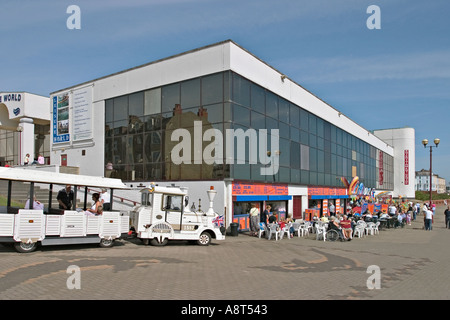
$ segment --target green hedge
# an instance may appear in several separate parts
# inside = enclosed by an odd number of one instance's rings
[[[429,192],[417,191],[415,193],[415,199],[423,201],[427,201],[430,199],[430,195]],[[450,197],[447,193],[439,194],[435,193],[432,193],[432,199],[435,200],[442,200],[449,199]]]

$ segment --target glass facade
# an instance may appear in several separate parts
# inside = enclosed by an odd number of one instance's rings
[[[19,149],[18,151],[20,133],[18,132],[4,130],[0,129],[0,165],[6,165],[4,164],[14,165],[19,164]]]
[[[0,165],[10,164],[11,165],[18,165],[21,161],[19,161],[19,152],[20,154],[19,146],[20,144],[21,132],[4,130],[0,129]],[[35,154],[30,156],[30,163],[38,158],[40,153],[45,159],[45,164],[49,164],[50,154],[50,125],[43,125],[35,124],[34,130],[35,142]],[[22,162],[24,157],[22,154]]]
[[[126,181],[177,180],[220,180],[226,178],[264,182],[278,182],[304,185],[337,186],[342,187],[341,176],[351,180],[356,174],[366,187],[393,190],[393,158],[343,130],[233,72],[227,71],[106,100],[105,105],[105,165],[112,164],[113,168],[109,173]],[[279,171],[272,175],[263,175],[260,170],[268,166],[267,162],[259,161],[271,149],[270,129],[278,129],[279,148],[270,157],[278,157]],[[245,153],[238,152],[239,142],[235,141],[233,153],[227,151],[227,131],[236,132],[241,128],[244,133],[257,132],[256,140],[245,139]],[[258,143],[263,135],[261,129],[267,129],[267,144]],[[189,141],[177,135],[177,129],[183,129]],[[177,159],[183,159],[177,165]]]

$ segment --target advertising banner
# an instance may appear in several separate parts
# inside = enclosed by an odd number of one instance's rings
[[[83,140],[92,138],[92,87],[87,87],[73,91],[73,141]]]
[[[67,92],[53,97],[53,102],[52,100],[53,108],[53,118],[52,122],[53,128],[53,143],[70,142],[69,128],[69,124],[70,120],[69,111],[70,103],[69,92]]]

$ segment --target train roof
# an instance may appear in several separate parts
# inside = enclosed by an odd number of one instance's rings
[[[129,189],[120,179],[110,178],[106,178],[98,176],[90,176],[73,174],[50,172],[39,170],[28,169],[8,167],[0,167],[0,180],[6,180],[41,183],[65,185],[80,186],[94,187],[112,189]]]

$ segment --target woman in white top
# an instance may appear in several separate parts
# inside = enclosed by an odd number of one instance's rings
[[[99,199],[100,199],[100,197],[99,193],[94,193],[92,197],[92,199],[94,202],[94,203],[91,208],[86,210],[86,213],[90,215],[101,215],[103,212],[103,207]]]

